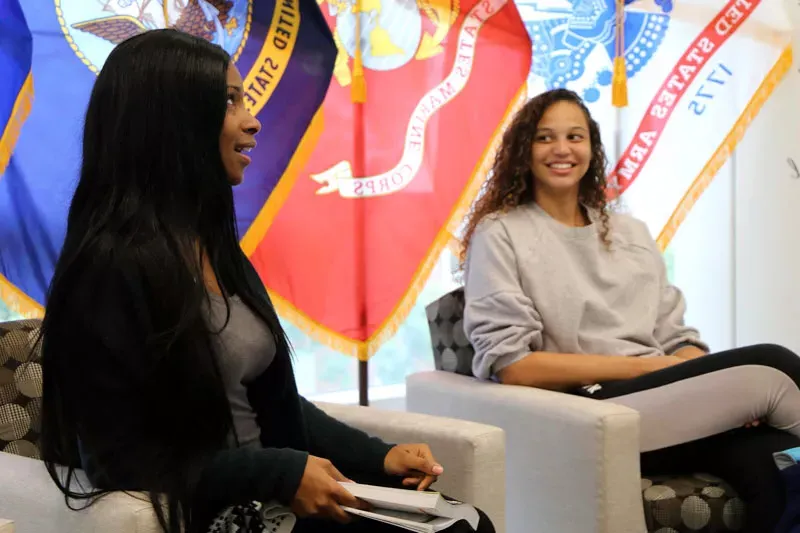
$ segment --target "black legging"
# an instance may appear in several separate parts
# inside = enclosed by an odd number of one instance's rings
[[[633,408],[641,413],[643,454],[640,458],[644,475],[684,474],[701,471],[723,478],[737,491],[747,506],[745,533],[771,533],[786,506],[784,486],[772,457],[773,452],[800,446],[800,357],[785,348],[774,345],[757,345],[709,355],[630,380],[605,383],[592,393],[581,393],[596,399],[608,399]],[[764,419],[769,425],[746,429],[742,425],[758,419]]]

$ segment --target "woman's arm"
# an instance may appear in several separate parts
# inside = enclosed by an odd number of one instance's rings
[[[544,352],[535,352],[500,370],[497,375],[503,384],[530,386],[545,389],[562,391],[586,385],[607,381],[630,379],[682,362],[677,357],[634,357]]]
[[[466,268],[464,325],[465,331],[476,352],[473,370],[478,377],[487,378],[494,375],[504,383],[560,390],[606,381],[633,378],[680,361],[674,357],[644,358],[600,355],[543,352],[544,325],[531,297],[522,289],[519,272],[531,266],[518,263],[518,257],[505,227],[498,219],[481,224],[472,239]]]
[[[358,478],[366,477],[370,479],[380,478],[385,475],[385,458],[393,446],[384,442],[380,439],[369,435],[330,416],[307,400],[301,397],[302,407],[310,440],[310,452],[314,455],[324,457],[332,462],[334,466],[347,476]]]
[[[473,372],[478,378],[486,379],[496,376],[503,369],[542,349],[543,345],[543,325],[542,320],[530,297],[521,286],[519,271],[523,266],[517,264],[517,256],[506,229],[500,220],[486,220],[478,226],[469,244],[464,287],[465,292],[464,331],[475,352],[473,363]]]

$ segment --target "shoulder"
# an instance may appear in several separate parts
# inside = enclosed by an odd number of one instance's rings
[[[518,207],[505,212],[492,214],[485,217],[478,225],[469,243],[467,254],[466,269],[470,271],[470,265],[484,265],[480,268],[508,268],[519,260],[523,249],[530,247],[532,241],[536,239],[540,230],[535,227],[536,223],[535,219],[524,211],[530,207]]]
[[[653,238],[648,227],[643,221],[628,214],[609,212],[609,220],[612,242],[615,241],[625,244],[634,245],[650,249],[653,245]]]
[[[479,235],[486,239],[509,239],[521,232],[529,232],[532,224],[536,225],[536,217],[531,217],[527,211],[531,211],[530,206],[518,206],[508,211],[495,213],[486,216],[477,226],[475,232],[475,236]]]
[[[166,244],[154,239],[138,238],[134,241],[126,241],[109,234],[100,234],[85,245],[71,258],[63,258],[68,262],[64,268],[64,278],[61,282],[62,288],[73,297],[98,309],[102,308],[131,306],[140,307],[148,305],[154,301],[162,301],[174,297],[177,290],[186,286],[175,259],[176,254],[167,250]]]

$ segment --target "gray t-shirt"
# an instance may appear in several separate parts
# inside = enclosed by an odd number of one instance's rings
[[[225,324],[226,309],[223,297],[209,292],[211,305],[208,324],[212,332],[212,342],[217,355],[224,385],[231,408],[235,430],[241,446],[260,445],[260,428],[257,423],[256,415],[247,398],[247,385],[256,378],[265,372],[275,357],[276,347],[273,335],[266,323],[257,315],[236,295],[229,298],[230,318],[226,327],[220,333],[215,334]]]
[[[662,257],[645,224],[629,215],[610,214],[611,251],[607,250],[599,235],[600,223],[590,211],[591,224],[583,227],[569,227],[555,220],[536,204],[528,204],[489,218],[479,224],[472,240],[466,264],[464,329],[476,352],[473,364],[473,373],[481,378],[495,377],[498,371],[535,351],[630,356],[663,355],[688,342],[706,349],[696,330],[684,324],[685,302],[681,292],[668,282]]]

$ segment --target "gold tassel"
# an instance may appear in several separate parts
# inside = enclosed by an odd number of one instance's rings
[[[619,56],[614,59],[614,66],[612,86],[612,104],[616,107],[626,107],[628,104],[628,98],[627,77],[625,57]]]
[[[355,0],[354,10],[355,14],[355,48],[353,69],[352,74],[351,97],[352,102],[357,103],[366,103],[366,85],[363,66],[363,62],[361,46],[361,0]]]
[[[627,70],[625,58],[625,50],[624,27],[625,20],[624,5],[624,0],[616,0],[616,20],[615,53],[612,81],[612,105],[616,107],[626,107],[628,103]]]

